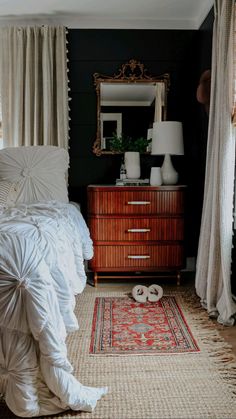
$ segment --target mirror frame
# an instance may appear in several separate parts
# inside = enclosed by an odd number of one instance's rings
[[[166,120],[167,114],[167,95],[169,90],[170,82],[170,77],[169,73],[165,73],[159,76],[153,76],[149,75],[143,64],[135,59],[131,59],[130,61],[122,65],[118,73],[113,76],[103,75],[98,73],[94,73],[93,77],[96,90],[97,98],[97,126],[96,139],[93,145],[93,152],[98,156],[105,154],[122,154],[119,152],[114,152],[110,150],[105,150],[101,149],[101,121],[100,117],[101,109],[101,82],[114,83],[150,83],[161,82],[165,84],[165,93],[163,111],[163,120]]]

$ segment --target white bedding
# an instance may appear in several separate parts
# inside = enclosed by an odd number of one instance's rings
[[[78,329],[78,322],[74,314],[75,295],[82,292],[86,283],[86,276],[84,268],[84,259],[90,259],[93,255],[93,248],[88,229],[77,205],[72,203],[68,204],[54,201],[24,205],[23,203],[13,207],[0,206],[0,378],[0,393],[4,394],[8,406],[17,416],[28,417],[55,414],[70,408],[76,410],[92,411],[98,399],[107,392],[107,387],[93,388],[84,386],[71,375],[73,369],[67,358],[65,339],[67,333]]]

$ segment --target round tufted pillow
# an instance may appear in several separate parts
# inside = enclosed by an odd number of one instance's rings
[[[69,156],[67,150],[54,146],[23,146],[21,147],[13,147],[0,150],[0,181],[10,182],[15,185],[14,190],[14,194],[10,198],[10,204],[13,205],[16,203],[29,203],[54,200],[67,203],[68,201],[68,194],[66,180],[66,176],[69,164]]]

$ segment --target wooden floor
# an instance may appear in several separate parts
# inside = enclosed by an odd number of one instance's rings
[[[103,279],[99,280],[98,283],[97,288],[94,288],[94,291],[101,289],[107,291],[116,289],[118,291],[131,291],[134,286],[138,284],[149,285],[154,283],[162,286],[165,292],[165,287],[171,286],[171,288],[177,286],[175,279],[166,279],[165,282],[163,280],[157,278],[150,280],[143,280],[136,278],[138,279],[125,279],[123,280],[110,278],[105,280]],[[213,320],[222,337],[232,346],[232,352],[236,355],[236,324],[233,326],[223,326],[219,324],[216,320]],[[188,273],[183,276],[180,287],[187,288],[191,287],[191,288],[195,289],[194,284],[194,273]],[[93,286],[92,274],[89,272],[88,279],[88,283]]]

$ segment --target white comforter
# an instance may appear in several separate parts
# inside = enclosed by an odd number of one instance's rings
[[[30,417],[57,413],[70,408],[76,410],[92,411],[98,399],[107,392],[107,388],[93,388],[84,386],[73,377],[71,365],[67,358],[65,340],[67,332],[78,329],[78,323],[73,311],[75,303],[75,294],[83,292],[86,282],[84,259],[90,259],[93,255],[93,247],[86,224],[76,204],[64,204],[53,201],[48,203],[41,203],[26,205],[22,204],[12,208],[0,207],[0,378],[0,392],[5,395],[7,405],[17,416]]]

